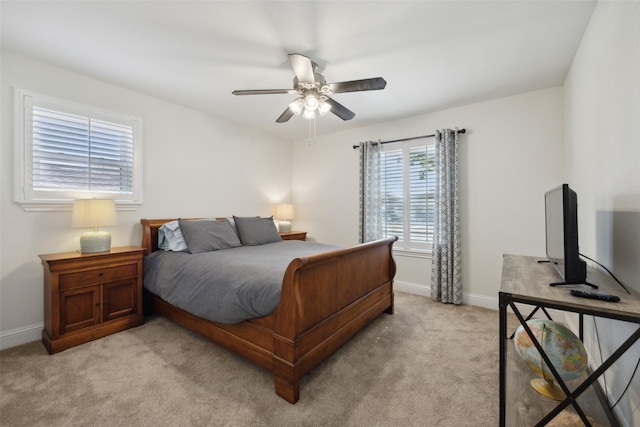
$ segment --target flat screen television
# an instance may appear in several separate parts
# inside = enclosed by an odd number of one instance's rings
[[[596,287],[586,282],[586,262],[580,259],[578,241],[577,195],[566,183],[545,193],[546,257],[562,278],[563,282],[552,283],[551,286],[578,284],[586,284]]]

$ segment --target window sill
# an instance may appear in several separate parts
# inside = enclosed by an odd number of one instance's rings
[[[393,254],[399,256],[404,257],[408,257],[428,259],[432,259],[432,250],[403,249],[397,249],[393,248]]]
[[[28,202],[16,202],[16,204],[20,205],[25,211],[30,212],[63,211],[71,211],[73,206],[73,201],[66,202],[64,201],[32,201]],[[140,207],[142,203],[136,202],[128,202],[116,201],[116,210],[121,211],[135,211]]]

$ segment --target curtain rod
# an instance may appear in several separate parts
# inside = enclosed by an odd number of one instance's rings
[[[400,139],[384,141],[381,141],[378,143],[383,144],[408,141],[413,140],[426,138],[435,137],[435,134],[430,134],[432,135],[427,135],[412,137]],[[464,128],[457,131],[462,134],[466,133],[466,129]],[[353,145],[353,149],[355,149],[359,148],[359,145]]]

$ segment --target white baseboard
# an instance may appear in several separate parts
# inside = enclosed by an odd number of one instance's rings
[[[463,296],[463,304],[472,305],[495,310],[498,310],[498,298],[483,296],[485,295],[479,295],[464,293]],[[431,290],[429,286],[422,284],[399,281],[394,281],[394,290],[404,292],[430,297],[431,293]]]
[[[482,295],[467,293],[463,293],[463,304],[471,305],[494,310],[499,310],[499,301],[498,297],[490,297]],[[429,285],[398,281],[394,281],[394,290],[430,297],[431,293]],[[554,321],[565,323],[567,319],[565,319],[564,312],[547,308],[547,311]],[[525,318],[536,307],[521,304],[517,304],[518,309]],[[539,310],[536,314],[537,318],[546,317],[543,312]],[[509,308],[508,312],[512,312]]]
[[[44,328],[44,323],[37,324],[12,330],[0,333],[0,350],[2,350],[24,344],[31,342],[40,340],[42,335],[42,331]]]
[[[483,295],[471,294],[467,293],[463,293],[463,303],[466,304],[485,308],[495,310],[499,310],[499,301],[497,297],[490,297]]]
[[[431,296],[430,288],[425,285],[407,282],[396,281],[395,280],[393,284],[394,291],[397,291],[420,295],[423,296]]]

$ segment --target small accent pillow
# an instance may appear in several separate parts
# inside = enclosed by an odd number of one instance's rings
[[[234,216],[234,221],[239,235],[243,245],[250,246],[259,245],[281,241],[282,240],[273,221],[273,217],[240,217]]]
[[[179,225],[190,253],[197,253],[232,248],[242,246],[238,236],[233,229],[230,222],[226,219],[220,220],[185,220],[179,219]]]
[[[167,251],[185,251],[188,249],[177,220],[171,221],[164,224],[158,229],[158,248]]]

